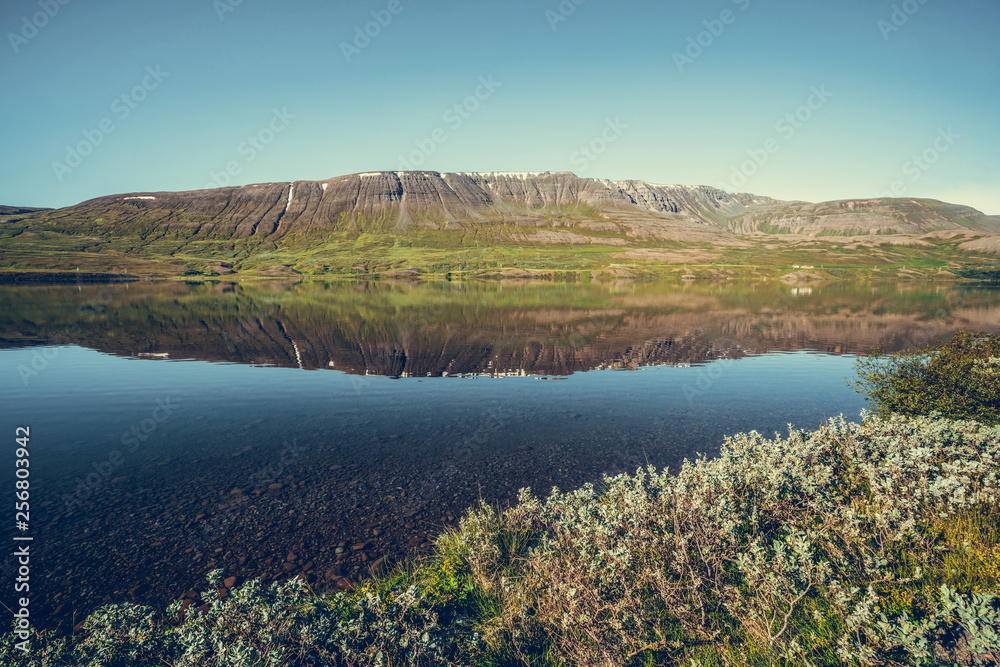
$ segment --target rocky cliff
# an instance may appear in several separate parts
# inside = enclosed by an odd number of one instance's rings
[[[803,203],[778,203],[755,210],[746,210],[735,215],[729,223],[729,229],[740,234],[757,232],[774,233],[789,233],[811,235],[861,236],[875,234],[919,235],[934,231],[978,231],[995,233],[1000,232],[997,217],[987,216],[974,208],[925,199],[867,199],[838,201],[815,204]]]
[[[615,181],[580,178],[569,172],[497,173],[376,172],[349,175],[327,180],[261,184],[184,192],[144,192],[100,197],[60,211],[60,218],[112,220],[119,224],[133,220],[140,225],[154,224],[162,229],[244,237],[282,235],[293,232],[333,230],[348,225],[378,224],[383,228],[404,228],[413,225],[444,230],[485,223],[536,225],[543,211],[583,205],[597,210],[591,216],[612,218],[615,211],[695,224],[714,224],[761,205],[776,204],[775,200],[750,194],[732,194],[710,187],[652,185],[641,181]]]
[[[746,244],[738,237],[757,234],[854,237],[877,235],[919,236],[934,232],[970,233],[969,241],[985,233],[1000,234],[1000,218],[987,216],[972,208],[923,199],[869,199],[821,203],[785,202],[752,194],[735,194],[707,186],[657,185],[635,180],[617,181],[579,177],[570,172],[444,173],[426,171],[354,173],[326,180],[271,183],[182,192],[142,192],[105,196],[55,211],[28,212],[20,220],[28,233],[35,224],[47,231],[98,240],[138,236],[142,242],[123,251],[126,256],[145,249],[152,241],[168,237],[176,241],[242,241],[231,248],[275,248],[282,238],[312,239],[332,234],[393,233],[417,230],[472,232],[491,227],[502,231],[483,242],[628,245],[636,241],[671,241],[725,245]]]

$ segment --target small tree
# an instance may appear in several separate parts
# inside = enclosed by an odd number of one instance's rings
[[[858,360],[856,366],[858,378],[854,383],[855,388],[872,402],[875,413],[884,417],[894,413],[910,416],[920,416],[938,412],[945,418],[972,420],[991,425],[1000,424],[1000,336],[974,331],[963,331],[948,340],[935,343],[921,350],[911,349],[887,356],[881,350]]]

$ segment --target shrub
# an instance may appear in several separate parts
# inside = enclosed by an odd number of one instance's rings
[[[794,431],[771,440],[753,432],[727,439],[718,458],[687,462],[675,476],[649,468],[570,492],[555,490],[544,500],[523,489],[515,506],[503,511],[481,505],[437,540],[434,554],[425,561],[349,592],[319,598],[298,580],[265,588],[255,579],[221,602],[208,590],[209,613],[189,612],[174,624],[141,607],[108,606],[91,617],[78,638],[36,637],[28,656],[14,648],[14,634],[0,640],[0,664],[21,667],[141,665],[205,666],[406,665],[536,665],[835,666],[879,667],[996,664],[1000,648],[1000,428],[969,421],[894,415],[867,418],[859,425],[838,418],[814,431]]]
[[[883,417],[895,413],[911,416],[929,415],[936,412],[949,419],[969,419],[992,425],[1000,424],[1000,336],[976,332],[961,332],[949,340],[936,343],[922,350],[910,350],[890,355],[878,352],[857,361],[858,380],[854,385],[874,403],[875,412]]]

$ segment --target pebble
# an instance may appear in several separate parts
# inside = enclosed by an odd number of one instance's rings
[[[268,486],[269,491],[270,490],[279,490],[283,488],[283,484],[279,483],[273,483]]]

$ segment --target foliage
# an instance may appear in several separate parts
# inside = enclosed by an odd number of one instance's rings
[[[873,666],[990,664],[1000,653],[1000,427],[937,417],[868,416],[859,425],[836,418],[814,432],[797,431],[770,440],[752,432],[728,439],[718,459],[687,462],[676,475],[647,468],[571,492],[554,491],[544,500],[523,489],[517,504],[504,512],[484,505],[469,512],[457,528],[441,535],[431,558],[353,591],[319,598],[299,581],[264,588],[255,579],[222,601],[212,597],[209,613],[186,612],[181,622],[154,621],[150,610],[113,605],[94,615],[78,638],[36,637],[27,657],[13,648],[13,634],[0,641],[0,664],[22,667],[69,665],[536,665],[842,665]]]
[[[876,412],[883,416],[895,413],[911,416],[926,415],[936,412],[949,419],[970,419],[993,425],[1000,423],[1000,335],[963,331],[949,340],[938,342],[922,350],[909,350],[893,355],[886,355],[879,352],[859,360],[857,366],[859,378],[855,386],[875,404]]]

